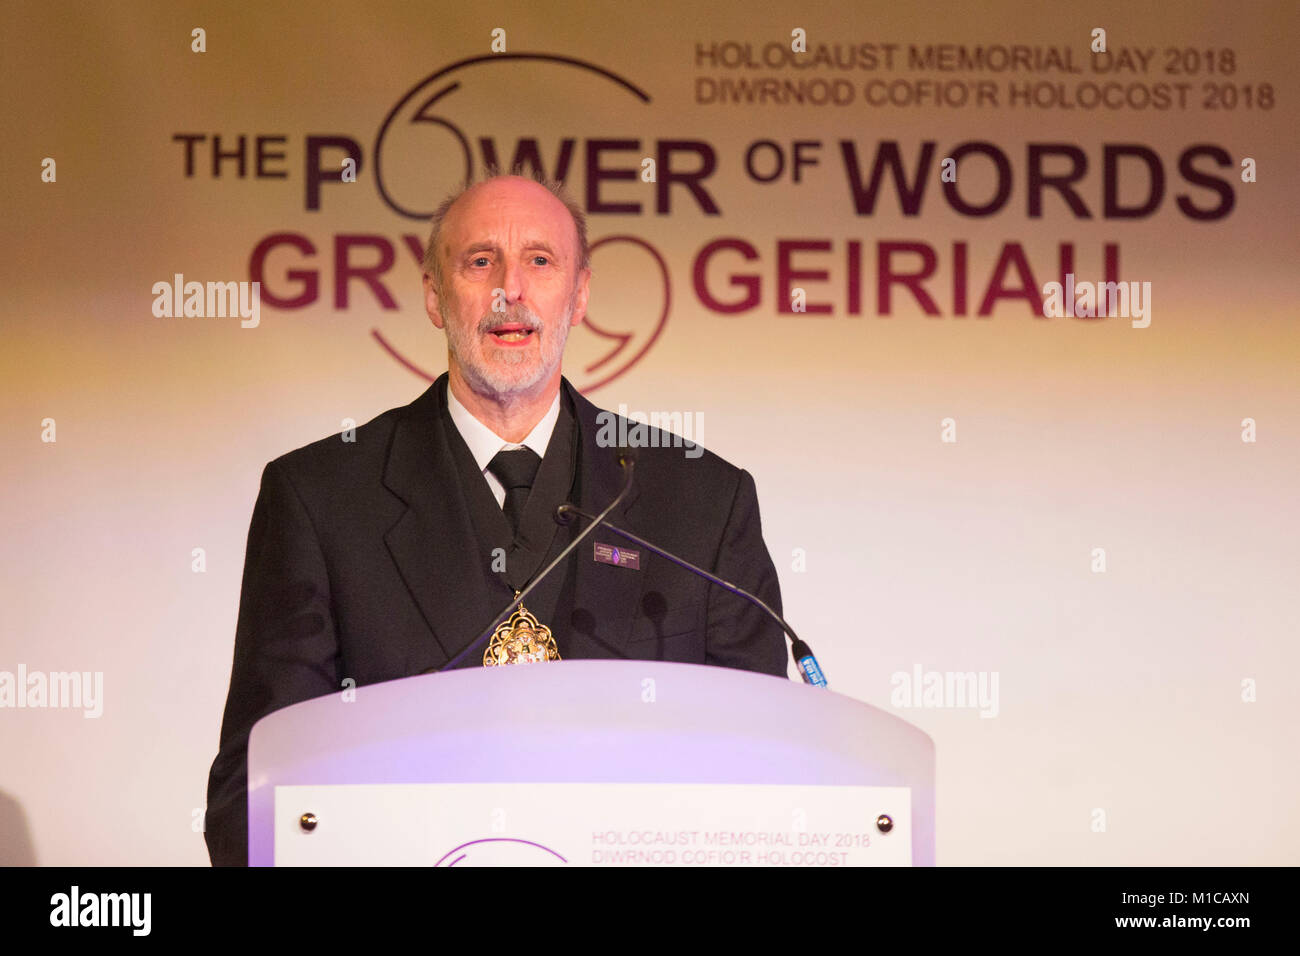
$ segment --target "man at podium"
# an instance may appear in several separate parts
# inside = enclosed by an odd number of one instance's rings
[[[249,530],[230,685],[217,756],[210,771],[205,836],[214,865],[247,864],[246,746],[250,729],[263,716],[299,701],[442,668],[481,635],[496,615],[578,535],[584,522],[556,523],[556,508],[567,501],[595,514],[621,492],[625,474],[615,436],[638,436],[633,486],[608,520],[753,593],[781,613],[778,577],[762,537],[755,485],[750,474],[690,442],[597,409],[562,376],[561,359],[569,330],[586,317],[590,271],[585,215],[558,184],[495,173],[446,199],[435,214],[423,266],[426,307],[433,324],[447,335],[448,370],[411,404],[385,412],[349,434],[331,436],[277,458],[265,467]],[[785,676],[788,659],[782,628],[746,601],[600,528],[538,584],[491,639],[455,666],[549,666],[573,658],[628,658],[711,664]]]

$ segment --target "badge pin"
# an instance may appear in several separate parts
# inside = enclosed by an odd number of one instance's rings
[[[617,547],[597,541],[594,545],[594,560],[599,563],[604,563],[633,570],[640,570],[640,552],[632,549]]]

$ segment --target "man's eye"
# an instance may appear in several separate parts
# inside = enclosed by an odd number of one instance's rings
[[[485,266],[488,264],[488,258],[485,256],[474,257],[471,261],[471,265],[479,265],[480,263]]]
[[[543,264],[541,265],[549,264],[549,258],[543,255],[538,255],[534,257],[535,262],[540,261],[538,264]]]

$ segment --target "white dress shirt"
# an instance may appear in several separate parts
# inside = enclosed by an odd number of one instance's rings
[[[507,442],[479,420],[457,399],[448,384],[447,393],[449,414],[488,484],[499,506],[504,507],[505,490],[498,479],[488,471],[488,465],[498,452],[504,449],[515,449],[526,446],[534,451],[540,458],[544,456],[559,415],[560,396],[558,392],[548,411],[524,439],[522,443]]]

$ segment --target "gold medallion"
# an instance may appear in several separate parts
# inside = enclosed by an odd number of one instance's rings
[[[524,664],[560,660],[557,646],[549,627],[543,625],[520,604],[511,617],[501,624],[494,633],[484,653],[483,666],[493,666]],[[517,590],[515,596],[520,596]]]

